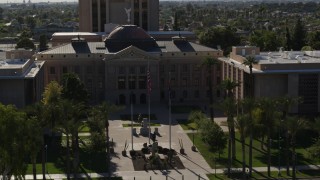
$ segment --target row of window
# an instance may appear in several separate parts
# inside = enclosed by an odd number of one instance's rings
[[[192,93],[194,94],[189,94],[187,90],[184,90],[182,93],[182,97],[180,98],[200,98],[200,94],[199,90],[196,90]],[[171,99],[173,99],[177,98],[176,95],[176,91],[172,90],[171,89],[170,94]],[[160,96],[161,99],[165,99],[165,91],[161,91]],[[220,90],[216,90],[216,97],[220,97],[221,95],[221,94]],[[210,90],[207,90],[206,93],[206,97],[210,98]],[[168,93],[169,95],[169,92]]]
[[[74,72],[75,73],[80,74],[80,66],[76,66],[72,67],[63,66],[62,69],[62,73]],[[92,74],[94,71],[94,70],[93,66],[86,66],[85,72],[88,74]],[[52,74],[52,75],[57,73],[57,70],[58,68],[51,66],[49,69],[50,74]],[[105,73],[104,72],[104,67],[99,67],[98,69],[98,73],[101,74]]]
[[[140,66],[138,67],[128,67],[128,70],[129,74],[136,74],[137,72],[141,74],[145,74],[147,69],[147,67],[145,66]],[[182,64],[181,67],[181,72],[189,73],[190,69],[190,65],[188,64]],[[127,70],[127,67],[121,66],[118,69],[118,73],[121,74],[126,74]],[[192,65],[193,71],[196,72],[200,72],[201,68],[201,66],[196,64],[197,65]],[[171,65],[170,66],[170,72],[176,72],[178,68],[178,65],[173,65],[175,64]],[[162,72],[166,71],[165,70],[165,65],[160,65],[159,67],[159,71]],[[217,71],[220,71],[220,65],[217,65]]]

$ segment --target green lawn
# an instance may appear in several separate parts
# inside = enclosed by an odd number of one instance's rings
[[[79,173],[83,173],[96,172],[98,173],[107,172],[106,159],[106,152],[93,152],[87,151],[85,147],[87,141],[89,137],[80,137],[80,168]],[[46,164],[49,174],[58,173],[66,173],[66,150],[64,146],[66,142],[65,141],[65,137],[61,137],[56,143],[56,145],[48,143]],[[42,170],[41,157],[41,152],[39,152],[37,160],[37,174],[41,174]],[[32,174],[32,164],[28,164],[27,174]]]
[[[190,105],[175,105],[171,107],[171,112],[175,114],[188,113],[189,113],[194,110],[200,110],[202,109],[198,106]]]
[[[80,127],[79,128],[79,133],[86,133],[90,131],[90,128],[86,125],[88,124],[85,124]]]
[[[297,178],[319,178],[320,176],[320,170],[304,170],[302,171],[298,171],[296,175]],[[235,173],[229,178],[224,174],[217,174],[216,176],[213,174],[209,174],[207,175],[210,180],[214,180],[218,179],[222,180],[233,179],[241,178],[243,177],[242,173]],[[290,179],[292,178],[291,176],[287,176],[285,171],[281,171],[281,173],[279,177],[277,171],[272,171],[270,176],[269,179],[273,179],[286,178]],[[267,172],[253,172],[251,180],[252,179],[268,179]]]
[[[184,130],[189,130],[196,129],[197,125],[196,127],[196,123],[189,123],[188,120],[178,120],[178,122],[183,129]]]
[[[150,123],[150,126],[156,126],[157,127],[162,125],[158,123],[157,123]],[[141,127],[141,124],[137,123],[133,123],[133,127]],[[122,124],[123,127],[131,127],[131,124]]]
[[[253,167],[263,167],[267,166],[267,155],[266,150],[261,150],[260,145],[261,143],[257,140],[253,140]],[[199,134],[195,134],[195,144],[197,148],[201,153],[211,167],[213,169],[215,164],[214,161],[214,157],[219,155],[216,155],[212,152],[209,151],[209,147],[203,143]],[[316,160],[309,158],[309,154],[306,149],[302,147],[298,147],[296,150],[297,154],[297,165],[319,164],[320,162]],[[237,139],[236,144],[236,155],[237,159],[233,161],[233,167],[238,168],[242,166],[242,154],[241,145],[239,141],[239,135],[237,132],[236,137]],[[279,166],[279,155],[278,150],[276,144],[278,143],[276,142],[273,143],[275,144],[271,150],[271,166]],[[216,163],[217,168],[227,167],[228,160],[227,157],[227,147],[223,152],[220,157]],[[280,157],[280,162],[281,166],[285,166],[285,152],[281,152]],[[249,141],[247,138],[246,145],[246,160],[247,166],[249,160],[248,156],[249,152],[248,145]],[[192,141],[192,134],[188,134],[189,137]]]

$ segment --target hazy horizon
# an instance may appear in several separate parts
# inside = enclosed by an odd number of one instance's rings
[[[206,1],[245,1],[243,2],[248,1],[263,1],[267,2],[269,0],[158,0],[161,1],[203,1],[201,2]],[[50,1],[48,2],[78,2],[78,0],[31,0],[32,3],[46,2]],[[7,3],[21,3],[24,1],[22,0],[1,0],[0,4]],[[316,0],[277,0],[280,1],[318,1]],[[25,0],[25,2],[28,2],[28,0]],[[272,0],[274,1],[276,0]]]

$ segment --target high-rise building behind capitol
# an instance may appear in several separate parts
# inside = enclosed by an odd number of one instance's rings
[[[132,24],[136,25],[142,28],[147,31],[158,31],[159,27],[159,0],[79,0],[79,21],[80,31],[85,32],[107,32],[110,30],[112,30],[115,25]]]

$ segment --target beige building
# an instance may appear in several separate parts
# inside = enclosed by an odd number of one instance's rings
[[[10,104],[14,104],[16,107],[21,108],[25,106],[33,103],[40,100],[43,92],[43,86],[44,84],[43,79],[44,75],[43,69],[44,61],[35,61],[32,59],[6,59],[4,60],[0,60],[0,103],[7,105]]]
[[[287,95],[294,97],[303,97],[303,103],[293,108],[291,112],[305,114],[312,113],[316,113],[320,112],[320,87],[319,89],[320,81],[320,51],[308,51],[304,52],[298,51],[261,52],[260,52],[259,48],[250,46],[237,47],[233,47],[229,58],[218,58],[223,62],[222,67],[223,71],[222,75],[224,79],[230,79],[234,81],[241,82],[241,86],[237,88],[235,92],[236,98],[240,99],[248,95],[250,87],[249,80],[249,67],[242,64],[244,59],[249,56],[253,56],[257,60],[257,64],[253,65],[254,83],[254,95],[256,98],[263,97],[279,97]]]
[[[151,102],[168,102],[168,98],[169,78],[171,82],[171,91],[173,103],[186,102],[201,102],[208,101],[209,89],[208,85],[209,75],[205,67],[201,66],[202,60],[206,57],[222,57],[223,51],[210,48],[188,41],[183,37],[178,36],[166,41],[157,41],[144,31],[143,29],[133,25],[123,25],[111,32],[104,42],[88,42],[84,39],[79,38],[73,39],[72,43],[67,44],[55,47],[47,51],[41,52],[37,54],[37,60],[46,61],[45,72],[45,84],[53,80],[60,81],[63,73],[70,72],[74,72],[78,74],[85,84],[91,95],[91,102],[95,103],[106,100],[119,104],[129,104],[129,99],[130,93],[134,94],[133,102],[139,104],[146,104],[148,95],[147,88],[147,72],[150,68],[150,76],[152,85]],[[213,87],[221,82],[221,69],[218,67],[213,67],[214,75],[215,73]],[[219,91],[214,94],[217,97],[221,96]]]
[[[85,32],[105,32],[109,29],[113,30],[108,26],[114,27],[115,25],[132,24],[136,25],[142,28],[147,31],[158,31],[159,27],[159,0],[79,0],[79,27],[80,31]]]
[[[32,57],[35,53],[35,51],[33,50],[28,50],[21,48],[23,49],[15,49],[8,51],[6,51],[6,59],[27,59],[32,58]]]

